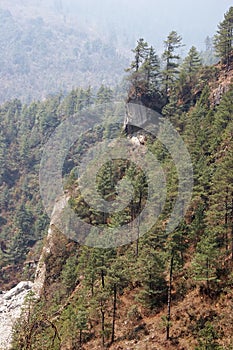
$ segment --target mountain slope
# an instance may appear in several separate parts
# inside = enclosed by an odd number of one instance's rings
[[[13,350],[21,349],[19,344],[26,344],[29,338],[33,349],[101,349],[105,347],[115,350],[126,349],[196,350],[209,349],[228,350],[233,346],[232,329],[232,223],[230,219],[232,214],[232,149],[233,145],[232,132],[233,128],[231,71],[225,72],[225,67],[217,66],[217,75],[213,74],[206,84],[201,84],[201,93],[194,90],[191,104],[187,100],[188,108],[182,105],[186,112],[179,114],[180,102],[175,106],[178,110],[173,116],[173,122],[184,138],[192,158],[194,169],[194,190],[188,213],[175,232],[167,235],[163,227],[171,208],[171,201],[167,205],[160,221],[144,236],[139,241],[122,247],[106,249],[83,247],[62,235],[55,225],[51,225],[49,237],[45,242],[35,283],[39,286],[41,298],[35,302],[33,318],[26,315],[27,322],[19,322],[19,330],[14,334]],[[78,190],[75,175],[71,172],[67,185],[67,190],[72,199],[71,204],[77,213],[96,225],[101,225],[102,216],[92,212],[84,202]],[[166,171],[168,184],[168,197],[173,199],[175,195],[176,179],[170,157],[157,141],[148,137],[146,143],[157,155]],[[86,135],[79,145],[75,146],[73,155],[74,159],[90,145],[101,142],[103,133],[99,130]],[[225,86],[221,97],[214,102],[216,84],[220,81]],[[123,214],[120,218],[109,215],[107,223],[113,225],[127,219]],[[116,176],[122,178],[128,166],[118,163]],[[170,321],[168,321],[168,309],[167,304],[171,281],[171,298]],[[172,279],[170,279],[172,261],[174,261]],[[133,173],[136,187],[138,173]],[[103,172],[99,185],[105,180]],[[35,329],[35,332],[29,334],[27,329]],[[169,338],[165,335],[169,325]],[[202,70],[199,79],[203,78]]]
[[[78,86],[88,87],[89,85],[96,88],[102,84],[113,86],[120,82],[125,67],[128,61],[112,43],[108,40],[104,40],[95,30],[84,28],[78,24],[75,26],[71,26],[55,16],[55,20],[50,21],[41,17],[31,15],[27,17],[15,17],[9,10],[0,8],[0,44],[1,48],[0,63],[1,67],[0,74],[0,102],[15,98],[19,98],[26,102],[36,99],[44,98],[50,94],[55,94],[61,92],[65,93]]]

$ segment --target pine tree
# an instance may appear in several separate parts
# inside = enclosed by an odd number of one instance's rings
[[[136,270],[137,275],[136,277],[142,284],[143,289],[139,293],[138,299],[143,305],[152,310],[157,308],[161,306],[165,302],[167,293],[167,288],[165,279],[164,274],[164,262],[160,252],[147,242],[147,245],[141,247],[139,256],[137,261]]]
[[[109,331],[108,326],[106,323],[106,315],[108,311],[108,302],[110,297],[109,292],[109,291],[105,289],[100,289],[95,297],[97,308],[97,309],[100,313],[101,319],[101,331],[102,345],[104,348],[105,344],[105,339],[108,338],[110,332]]]
[[[137,46],[132,51],[134,54],[134,59],[131,63],[130,68],[126,69],[126,71],[135,72],[137,73],[142,64],[145,60],[148,54],[149,49],[148,47],[148,43],[142,38],[140,38],[137,42]]]
[[[149,93],[153,93],[156,88],[158,84],[158,79],[160,67],[160,65],[158,57],[155,52],[154,48],[151,46],[149,49],[148,54],[145,59],[144,63],[142,65],[141,70],[144,75],[145,75],[145,78],[147,89]]]
[[[215,142],[214,146],[216,147],[220,144],[222,140],[222,136],[224,135],[223,131],[224,131],[232,120],[233,97],[233,87],[231,87],[229,91],[225,93],[221,100],[219,105],[214,116],[214,123],[213,128],[215,140]]]
[[[168,282],[167,305],[166,328],[166,340],[170,339],[171,317],[172,294],[173,280],[175,270],[182,267],[184,264],[184,254],[186,247],[185,238],[187,229],[185,223],[183,222],[178,229],[173,232],[168,236],[166,244],[166,248],[165,255],[167,255],[168,265]]]
[[[102,84],[100,88],[99,88],[97,92],[96,97],[95,103],[98,104],[102,104],[111,102],[113,98],[113,93],[112,89]]]
[[[146,85],[147,81],[146,82],[145,72],[143,68],[143,64],[144,66],[147,58],[148,58],[150,49],[149,49],[147,41],[146,43],[143,38],[141,38],[137,41],[137,45],[136,48],[131,51],[134,53],[134,59],[131,63],[130,67],[125,70],[130,73],[130,75],[127,80],[129,80],[131,85],[131,89],[133,88],[134,91],[136,96],[137,96],[140,91],[146,89]],[[150,74],[149,72],[149,76],[146,77],[150,79]],[[148,73],[148,69],[147,67],[147,71]],[[152,51],[151,54],[152,55]],[[152,60],[152,56],[151,57]]]
[[[194,275],[194,279],[197,281],[204,281],[206,284],[206,290],[208,295],[210,292],[210,281],[217,281],[217,263],[216,259],[219,254],[217,248],[216,235],[212,231],[208,231],[202,236],[200,241],[197,245],[196,253],[193,259],[192,264],[193,271]]]
[[[193,215],[193,220],[190,226],[190,237],[195,247],[200,239],[200,238],[204,232],[205,227],[205,223],[204,218],[205,218],[204,205],[201,203],[200,202],[197,206]]]
[[[233,7],[229,7],[231,8],[224,15],[224,20],[218,25],[218,29],[217,33],[214,38],[214,45],[216,52],[217,55],[227,67],[228,68],[230,64],[233,47]]]
[[[78,300],[75,305],[71,303],[65,308],[61,316],[62,320],[62,328],[61,326],[62,335],[71,342],[73,348],[82,348],[83,336],[83,331],[88,330],[88,307],[86,298],[81,294]]]
[[[125,286],[126,286],[129,279],[129,272],[127,266],[127,261],[119,256],[117,256],[116,260],[115,260],[111,266],[111,267],[108,272],[108,287],[112,296],[113,307],[112,310],[112,326],[111,339],[111,343],[113,343],[115,339],[115,324],[117,316],[117,306],[118,296],[123,290]]]
[[[192,82],[195,75],[200,68],[201,66],[201,59],[199,54],[197,50],[194,46],[192,46],[188,53],[187,57],[185,58],[181,68],[181,71],[185,72],[187,76],[188,81],[191,82]]]
[[[4,177],[6,169],[6,156],[7,152],[6,141],[4,136],[1,130],[0,133],[0,187],[3,183]]]
[[[232,139],[233,125],[233,121],[227,120],[230,116],[229,111],[230,113],[232,102],[230,97],[227,104],[227,99],[221,101],[221,109],[217,111],[215,115],[217,126],[218,139],[222,141],[217,148],[217,152],[215,152],[216,161],[214,165],[214,171],[211,183],[211,193],[209,197],[209,209],[207,213],[207,223],[218,236],[219,243],[221,247],[225,247],[226,255],[231,254],[233,260],[233,229],[232,214],[233,182],[233,143]],[[228,94],[228,98],[232,95]],[[223,132],[220,132],[221,128]]]
[[[73,255],[75,256],[71,256],[67,259],[62,271],[61,275],[62,281],[65,286],[68,293],[70,293],[75,287],[77,282],[78,272],[77,267],[78,259],[77,261],[77,256]]]
[[[206,46],[205,50],[208,52],[212,52],[213,50],[213,38],[208,36],[207,36],[205,40],[205,46]]]
[[[179,72],[178,68],[179,64],[180,56],[174,52],[182,46],[182,42],[181,44],[182,38],[174,31],[172,31],[164,42],[165,46],[165,50],[162,56],[163,59],[165,63],[165,67],[162,73],[163,75],[163,82],[165,95],[168,96],[172,88],[177,76]]]
[[[207,36],[205,40],[205,50],[201,52],[201,57],[204,65],[207,66],[211,66],[216,63],[217,58],[216,58],[213,41],[213,37],[211,37]]]

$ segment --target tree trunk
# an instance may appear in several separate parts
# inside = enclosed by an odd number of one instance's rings
[[[82,330],[80,329],[79,339],[80,347],[82,346]]]
[[[207,258],[206,261],[206,276],[207,290],[207,291],[208,296],[210,292],[209,279],[209,258]]]
[[[138,258],[139,252],[139,246],[140,230],[139,226],[140,224],[140,219],[138,215],[137,222],[137,233],[136,246],[136,250],[135,255],[136,253],[136,258]]]
[[[114,288],[113,305],[113,313],[112,324],[112,328],[111,343],[113,343],[115,339],[115,325],[116,317],[117,303],[116,305],[117,301],[117,289],[116,284],[114,284]]]
[[[224,221],[225,227],[225,248],[227,252],[228,250],[228,187],[226,190],[225,205],[225,223]]]
[[[169,280],[168,291],[167,311],[167,318],[166,335],[166,340],[169,340],[170,338],[170,329],[171,311],[171,302],[172,284],[173,273],[174,257],[174,252],[172,252],[170,264]]]
[[[140,230],[140,217],[138,214],[137,221],[137,233],[136,248],[136,257],[138,257],[139,253],[139,246]],[[138,211],[141,210],[142,201],[142,197],[143,195],[141,190],[140,193],[140,194],[138,206]]]
[[[93,298],[94,294],[94,278],[92,278],[91,283],[91,295]]]
[[[105,280],[104,271],[105,270],[101,269],[101,277],[102,287],[104,290],[105,286]],[[102,264],[104,264],[104,261],[102,261]]]
[[[232,192],[231,207],[231,258],[233,262],[233,194]]]
[[[104,348],[105,342],[105,333],[104,335],[105,331],[105,312],[103,310],[102,305],[100,310],[101,312],[101,322],[102,338],[102,345]]]

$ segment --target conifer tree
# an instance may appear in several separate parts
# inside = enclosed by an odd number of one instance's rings
[[[148,92],[153,93],[153,92],[156,88],[158,84],[158,80],[160,65],[158,57],[155,52],[154,48],[151,46],[148,51],[148,55],[147,55],[143,64],[141,68],[142,72],[145,76],[146,85],[148,90]]]
[[[138,72],[139,70],[139,69],[146,58],[148,54],[149,49],[148,47],[148,43],[142,38],[140,38],[137,42],[137,46],[132,51],[134,54],[134,59],[131,63],[130,68],[126,69],[126,71]]]
[[[164,276],[164,264],[163,259],[160,252],[155,250],[152,245],[150,246],[149,244],[142,247],[138,258],[137,263],[138,268],[136,277],[141,281],[143,288],[140,292],[138,298],[141,303],[148,308],[152,310],[161,306],[165,302],[167,293],[167,289],[166,282]]]
[[[229,66],[233,48],[233,7],[229,7],[231,8],[224,14],[224,20],[218,25],[218,29],[217,33],[214,38],[214,45],[216,53],[216,54],[228,68]]]
[[[113,343],[115,339],[115,326],[117,315],[117,304],[118,296],[122,291],[127,284],[127,282],[129,278],[129,272],[127,266],[126,260],[125,260],[119,256],[117,256],[116,260],[115,260],[111,266],[111,267],[108,272],[108,287],[112,296],[113,307],[112,310],[112,326],[111,339],[111,343]]]
[[[95,104],[102,104],[111,102],[113,98],[113,93],[112,89],[102,84],[98,90],[96,96]]]
[[[179,69],[178,71],[180,57],[176,52],[176,50],[180,48],[182,45],[182,40],[181,36],[178,35],[176,31],[172,31],[164,42],[165,46],[165,50],[162,56],[163,59],[165,64],[165,67],[162,73],[163,75],[163,82],[165,95],[168,96],[169,92],[172,88],[174,82],[179,72]]]
[[[196,72],[200,69],[201,65],[201,59],[199,54],[197,50],[194,46],[192,46],[188,53],[187,57],[184,60],[181,70],[185,72],[189,81],[191,82]]]
[[[179,90],[179,94],[183,101],[188,105],[188,102],[193,103],[195,88],[196,90],[196,86],[198,79],[197,74],[200,69],[202,65],[201,59],[199,54],[197,50],[194,46],[192,46],[182,64],[180,69],[179,78],[177,85]]]
[[[207,220],[208,224],[217,235],[220,246],[224,247],[227,254],[231,254],[233,260],[233,234],[232,209],[233,187],[233,143],[232,139],[233,123],[229,121],[227,124],[226,119],[229,115],[229,110],[221,108],[222,114],[217,111],[216,116],[219,124],[222,125],[222,134],[218,137],[222,140],[217,152],[215,153],[217,159],[214,173],[212,177],[211,188],[211,193],[209,199],[209,209],[207,213]],[[218,131],[220,134],[220,130],[218,126]],[[227,106],[223,100],[225,107]],[[223,125],[225,125],[225,132],[223,126]]]
[[[6,170],[6,153],[7,155],[6,148],[6,141],[4,136],[1,130],[0,133],[0,186],[2,185],[4,178],[4,174]]]
[[[168,269],[169,271],[167,301],[167,305],[166,328],[166,340],[170,339],[171,316],[172,293],[173,281],[174,274],[177,269],[183,266],[184,262],[184,254],[186,247],[185,239],[186,231],[186,226],[184,222],[183,222],[178,229],[169,235],[167,239],[166,246],[165,257],[167,254],[168,264]]]
[[[74,256],[69,256],[63,268],[61,275],[62,281],[66,288],[68,293],[70,293],[75,288],[77,281],[78,274],[77,273],[77,258],[74,254]]]
[[[145,77],[143,66],[145,63],[146,58],[148,57],[149,51],[148,43],[142,38],[140,38],[137,42],[137,46],[132,51],[134,54],[134,58],[129,68],[126,69],[126,72],[130,72],[129,80],[132,85],[132,87],[134,90],[136,97],[141,89],[145,89],[146,82]]]
[[[216,236],[213,231],[208,231],[202,236],[200,241],[197,245],[197,250],[192,262],[193,271],[194,275],[194,279],[197,281],[202,281],[206,283],[206,288],[208,295],[210,292],[210,281],[217,281],[217,263],[216,259],[218,255]]]

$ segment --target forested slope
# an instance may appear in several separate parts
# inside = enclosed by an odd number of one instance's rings
[[[0,64],[1,68],[0,75],[0,103],[14,98],[18,98],[25,102],[30,102],[36,99],[42,99],[50,95],[60,93],[68,93],[73,87],[79,86],[87,89],[89,85],[97,89],[103,83],[107,85],[115,86],[121,81],[123,70],[128,61],[116,46],[116,45],[106,38],[101,37],[98,32],[87,27],[83,28],[79,23],[74,27],[69,24],[54,16],[53,21],[48,21],[46,17],[36,16],[32,13],[30,18],[30,5],[28,11],[28,17],[20,16],[20,11],[14,16],[9,10],[0,8],[0,41],[1,53]]]
[[[34,271],[24,260],[37,261],[43,244],[45,248],[40,258],[45,266],[45,277],[39,300],[30,295],[26,304],[25,315],[17,324],[12,349],[100,349],[105,347],[113,349],[233,349],[232,313],[233,221],[233,117],[233,71],[232,38],[226,30],[232,22],[233,8],[229,8],[215,38],[215,46],[220,62],[213,66],[204,66],[195,47],[191,48],[186,58],[181,62],[178,51],[182,44],[182,38],[173,30],[164,42],[165,50],[160,60],[154,49],[143,39],[139,39],[133,52],[134,58],[126,72],[129,85],[127,102],[145,106],[158,112],[162,120],[169,121],[182,137],[191,157],[194,181],[191,202],[179,225],[170,233],[165,230],[179,190],[178,175],[175,163],[164,144],[142,128],[123,128],[107,123],[83,134],[70,150],[63,167],[64,185],[70,205],[82,220],[97,228],[121,226],[131,222],[143,209],[146,204],[148,193],[148,183],[142,168],[125,159],[116,159],[106,162],[99,170],[96,181],[99,192],[106,201],[115,201],[117,194],[117,183],[123,179],[130,179],[134,191],[131,201],[119,212],[106,213],[92,208],[85,201],[79,188],[75,170],[81,158],[90,148],[103,143],[106,137],[132,139],[137,138],[140,147],[146,147],[159,161],[166,176],[167,195],[164,207],[158,219],[147,233],[127,245],[105,249],[81,245],[63,235],[52,223],[49,240],[44,239],[49,223],[40,201],[38,175],[42,149],[54,129],[72,114],[79,118],[84,108],[96,106],[122,98],[121,94],[101,85],[96,95],[89,89],[76,89],[66,96],[60,95],[24,106],[18,99],[1,105],[1,141],[0,145],[1,177],[1,265],[2,288],[13,286],[22,276],[33,279]],[[103,114],[107,121],[112,112],[105,107]]]
[[[181,103],[182,93],[178,99],[172,121],[184,139],[191,155],[194,169],[194,190],[189,209],[184,219],[173,233],[167,235],[164,224],[170,215],[171,205],[177,194],[177,177],[172,160],[164,147],[147,135],[147,144],[162,163],[167,175],[168,199],[161,217],[151,230],[137,241],[119,248],[103,249],[85,247],[69,240],[53,227],[52,248],[48,254],[43,256],[46,266],[46,277],[40,301],[36,303],[34,314],[15,335],[14,349],[20,349],[19,343],[26,344],[29,336],[32,348],[39,349],[43,347],[57,349],[100,348],[104,345],[113,349],[166,349],[230,349],[232,345],[232,258],[233,241],[232,236],[232,160],[232,127],[232,97],[233,91],[231,85],[224,85],[227,91],[215,105],[212,103],[214,96],[213,86],[227,74],[226,82],[232,75],[232,70],[225,71],[225,66],[219,65],[214,68],[218,73],[214,79],[208,80],[197,98],[196,93],[189,95],[195,100],[188,108],[186,103]],[[66,187],[72,198],[71,204],[79,216],[96,225],[120,225],[130,220],[130,215],[137,214],[140,192],[142,196],[141,205],[145,202],[145,189],[141,172],[122,160],[105,166],[99,179],[99,187],[104,186],[106,199],[113,190],[109,182],[108,172],[115,173],[115,182],[125,174],[133,176],[133,184],[136,193],[133,202],[121,215],[111,215],[103,219],[102,214],[91,211],[77,191],[76,179],[72,173]],[[102,133],[86,135],[92,143],[101,142]],[[37,328],[29,335],[28,330],[37,323]],[[168,299],[172,303],[168,313]]]

